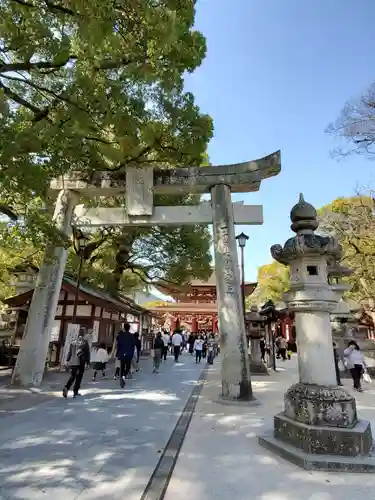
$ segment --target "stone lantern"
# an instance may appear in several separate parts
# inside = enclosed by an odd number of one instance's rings
[[[327,259],[340,259],[341,248],[336,239],[315,234],[318,224],[316,209],[300,196],[299,203],[292,208],[290,216],[292,222],[291,229],[297,234],[286,242],[284,246],[274,245],[271,249],[271,254],[277,261],[290,266],[290,289],[284,298],[289,309],[295,313],[295,321],[298,349],[299,382],[291,386],[286,392],[284,398],[284,411],[274,417],[274,433],[260,438],[260,444],[280,454],[291,461],[307,469],[364,471],[371,469],[375,470],[375,462],[369,456],[372,446],[372,436],[370,422],[358,420],[355,398],[343,388],[336,385],[330,317],[330,313],[337,307],[337,296],[328,283],[327,270]]]
[[[247,329],[247,335],[250,340],[251,351],[250,358],[250,365],[251,373],[256,374],[264,374],[268,375],[267,367],[261,358],[260,341],[262,337],[265,338],[265,329],[264,329],[267,318],[259,314],[257,310],[257,305],[251,307],[250,312],[245,314],[245,321]]]

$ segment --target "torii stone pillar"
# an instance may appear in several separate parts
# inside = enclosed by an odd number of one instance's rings
[[[67,249],[63,247],[52,248],[48,247],[45,252],[45,256],[39,271],[33,296],[28,314],[28,317],[15,367],[12,376],[12,384],[26,386],[39,386],[43,377],[53,323],[55,317],[67,256]],[[71,236],[71,220],[78,198],[77,194],[68,190],[61,190],[57,199],[53,219],[58,230],[65,236]]]
[[[248,356],[247,352],[246,339],[239,270],[230,187],[219,183],[211,189],[213,217],[213,225],[215,260],[215,270],[217,281],[218,312],[222,362],[221,363],[222,397],[230,399],[252,400],[252,392]]]
[[[54,196],[63,189],[69,189],[89,197],[125,197],[126,206],[117,208],[95,208],[77,207],[74,216],[74,223],[77,227],[86,228],[105,226],[137,226],[214,224],[214,230],[216,275],[218,280],[218,310],[223,349],[222,366],[222,396],[229,399],[252,399],[248,359],[246,351],[244,319],[242,308],[237,251],[235,240],[234,224],[263,224],[262,206],[250,206],[232,203],[231,192],[252,192],[258,190],[263,179],[277,175],[281,168],[279,151],[256,161],[239,164],[215,167],[194,167],[171,169],[127,167],[126,172],[95,172],[92,180],[82,180],[78,174],[73,172],[68,178],[58,179],[51,183],[49,195]],[[18,363],[18,372],[23,374],[22,381],[40,384],[46,352],[44,346],[48,341],[58,297],[57,290],[61,283],[65,260],[62,253],[49,270],[49,276],[58,276],[60,281],[53,279],[53,292],[48,293],[39,286],[34,293],[25,343],[29,347],[21,348],[22,353],[31,352],[37,368],[22,354]],[[154,195],[204,194],[211,193],[212,201],[190,206],[168,207],[153,206]],[[38,333],[42,324],[45,334],[42,344]],[[44,287],[47,283],[42,272],[41,279]],[[43,312],[38,320],[38,310]]]

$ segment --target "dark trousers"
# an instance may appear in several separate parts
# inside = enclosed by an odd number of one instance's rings
[[[74,382],[74,386],[73,391],[75,395],[77,395],[79,391],[81,385],[83,374],[84,374],[85,366],[86,365],[82,364],[78,366],[72,366],[70,376],[66,385],[67,390],[69,391]]]
[[[163,352],[162,355],[165,361],[167,358],[168,350],[168,346],[164,346],[163,348]]]
[[[286,348],[279,348],[279,353],[284,361],[286,360]]]
[[[181,351],[181,346],[174,346],[174,357],[176,362],[177,362]]]
[[[197,350],[196,348],[195,352],[196,356],[196,363],[201,362],[202,354],[202,350]]]
[[[96,379],[97,371],[96,369],[93,374],[93,378]],[[102,376],[105,377],[105,369],[103,369],[102,372]]]
[[[120,375],[121,377],[125,376],[125,378],[127,377],[131,369],[131,363],[132,359],[130,358],[125,357],[120,360],[121,365],[120,368]]]
[[[354,365],[354,367],[350,369],[351,375],[352,375],[354,388],[359,389],[361,388],[361,378],[363,371],[363,369],[362,365]]]
[[[337,385],[341,385],[341,381],[339,365],[337,361],[335,361],[335,367],[336,379]]]

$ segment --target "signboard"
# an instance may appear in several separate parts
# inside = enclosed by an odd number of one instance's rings
[[[92,337],[92,343],[97,343],[99,340],[99,329],[100,323],[99,321],[95,321],[93,322]]]
[[[72,341],[77,339],[79,331],[80,325],[78,324],[68,323],[67,328],[66,336],[64,346],[62,352],[61,351],[60,364],[65,367],[66,361],[66,360],[69,350],[70,345]]]
[[[61,321],[59,320],[54,320],[51,332],[50,342],[58,342],[60,337],[60,329]]]

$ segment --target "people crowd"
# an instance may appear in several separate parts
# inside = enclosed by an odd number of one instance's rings
[[[115,344],[110,354],[107,350],[105,344],[101,343],[98,347],[91,349],[88,331],[84,327],[80,327],[77,338],[70,343],[66,359],[66,367],[69,372],[69,377],[63,389],[63,397],[67,398],[69,391],[73,388],[73,398],[78,396],[85,369],[90,366],[93,370],[92,379],[95,383],[99,372],[102,379],[106,378],[107,366],[111,358],[115,359],[114,379],[120,381],[121,388],[125,387],[127,379],[131,378],[140,370],[139,365],[142,345],[138,333],[132,333],[129,324],[125,323],[116,336]],[[217,334],[211,331],[192,332],[188,333],[179,328],[172,331],[160,330],[153,334],[151,349],[151,356],[154,374],[158,374],[162,364],[166,362],[169,355],[173,356],[174,362],[178,363],[181,355],[185,352],[195,357],[196,365],[205,360],[208,364],[213,364],[215,358],[220,352],[220,345]],[[340,358],[336,344],[333,341],[333,360],[336,376],[336,384],[342,386],[339,363],[343,363],[344,367],[350,374],[353,380],[353,387],[356,391],[363,392],[361,381],[371,382],[371,378],[368,373],[364,355],[355,340],[351,340]],[[259,345],[262,362],[268,363],[272,355],[284,362],[292,357],[293,345],[280,335],[269,344],[262,336]]]
[[[97,348],[90,349],[89,333],[86,328],[80,327],[78,337],[70,343],[66,361],[66,367],[70,374],[67,382],[63,389],[63,395],[66,399],[70,390],[73,386],[73,397],[75,398],[80,395],[79,391],[85,369],[90,366],[93,370],[92,381],[97,381],[97,376],[99,372],[102,379],[106,378],[107,366],[110,360],[114,358],[114,379],[119,380],[121,388],[125,387],[127,379],[132,378],[139,369],[139,361],[142,347],[138,332],[132,334],[130,325],[126,322],[116,336],[115,343],[111,352],[107,351],[105,344],[101,343]],[[171,332],[164,330],[160,330],[153,334],[151,349],[151,357],[153,365],[153,373],[158,375],[162,363],[166,362],[169,354],[173,356],[174,362],[178,363],[180,357],[185,351],[195,356],[195,360],[197,364],[206,359],[208,364],[213,364],[215,357],[219,354],[220,346],[216,335],[211,331],[202,330],[198,333],[188,333],[179,328]]]

